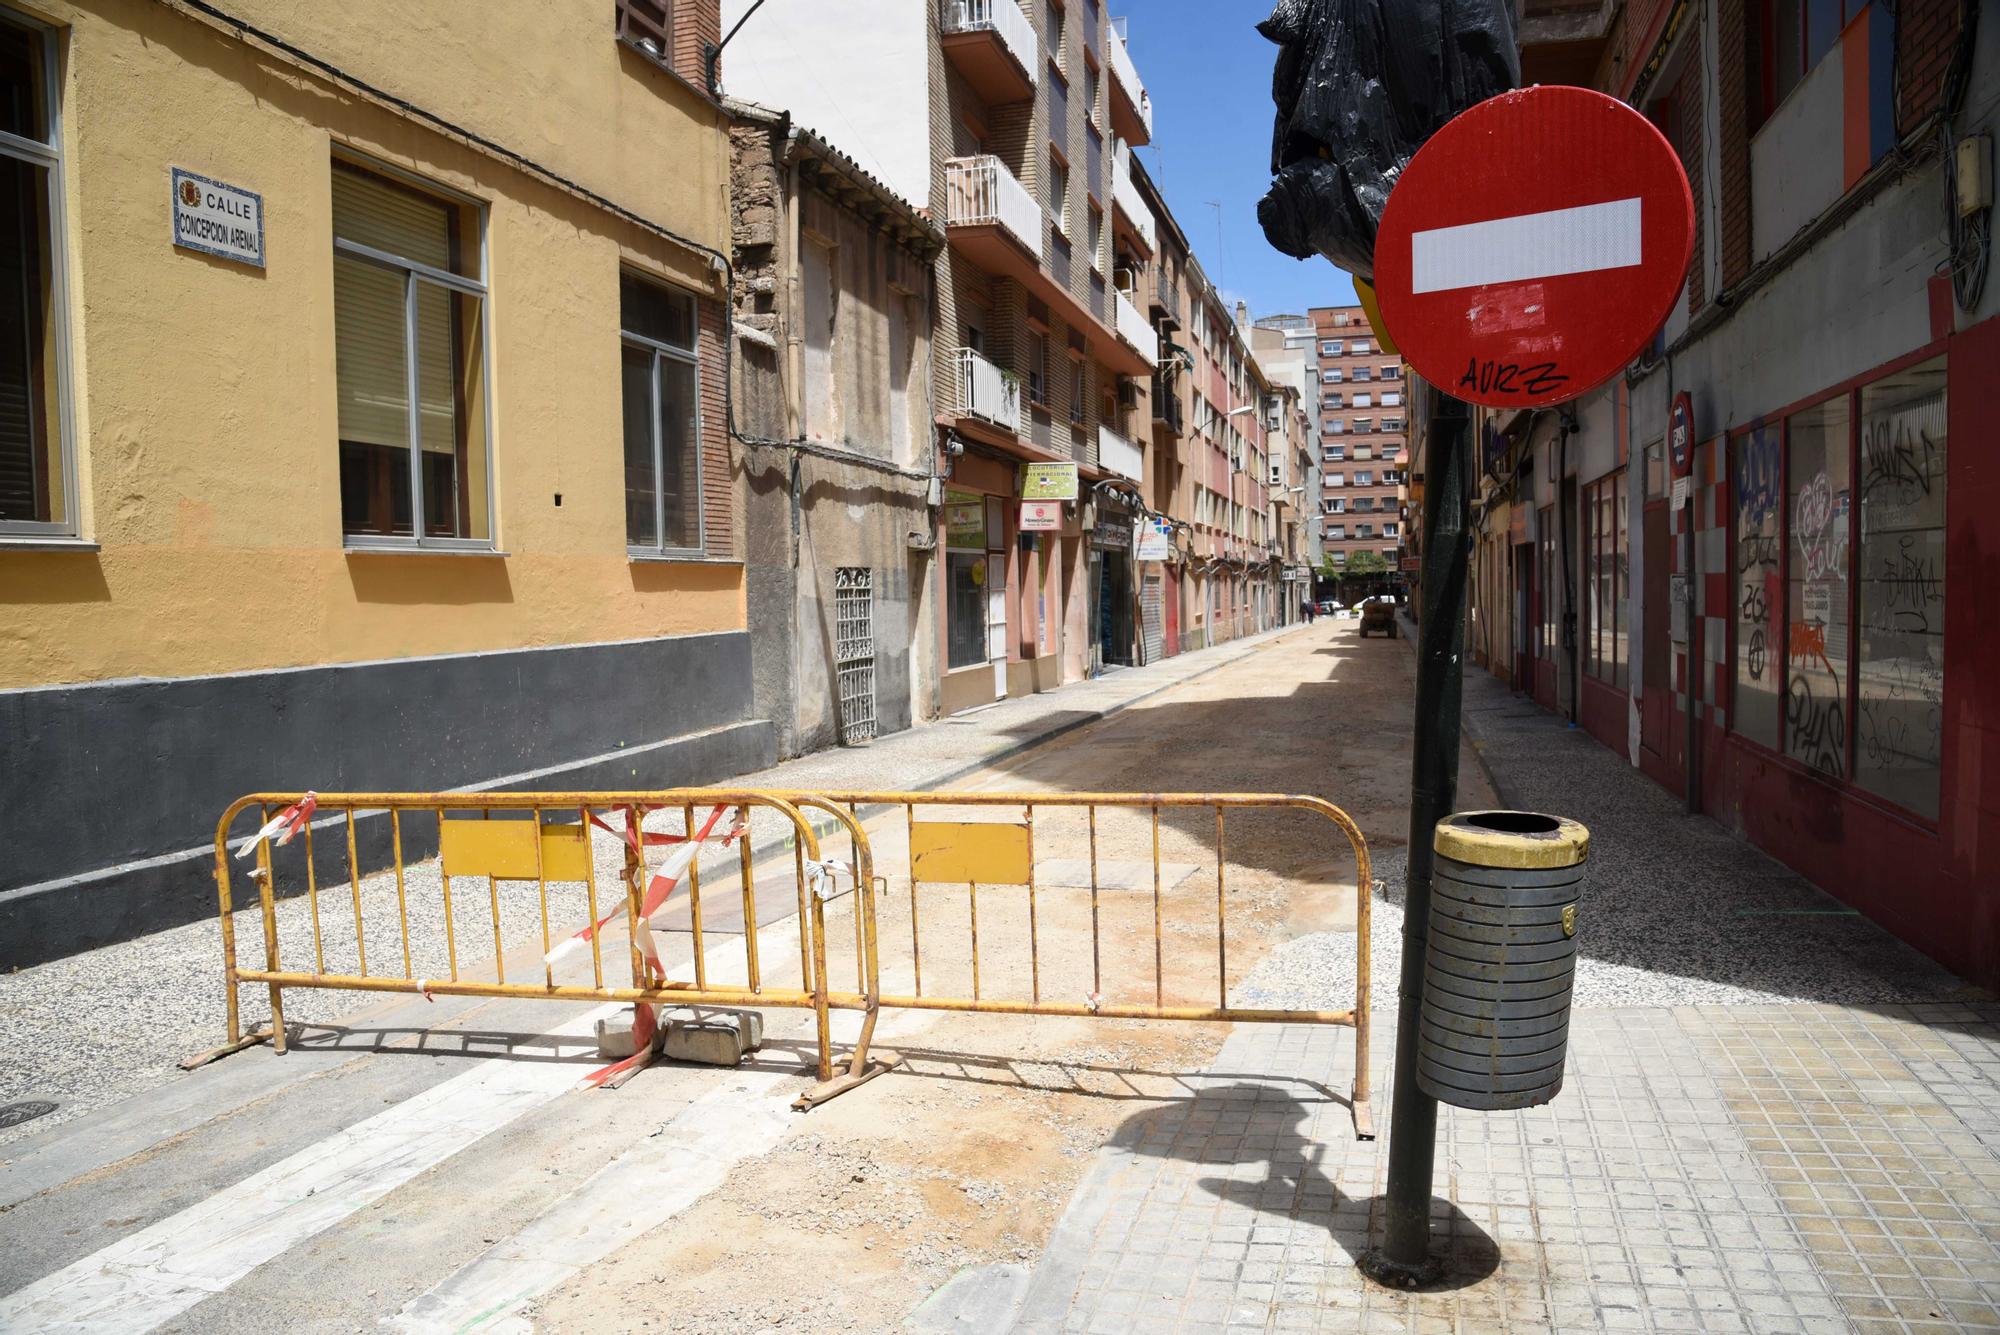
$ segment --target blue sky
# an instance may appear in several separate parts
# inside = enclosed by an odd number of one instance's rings
[[[1255,316],[1353,301],[1350,277],[1320,257],[1302,262],[1273,250],[1258,225],[1255,206],[1269,183],[1269,157],[1274,111],[1269,88],[1276,49],[1253,26],[1271,12],[1268,0],[1110,0],[1112,16],[1129,15],[1130,50],[1155,107],[1154,142],[1138,151],[1211,280],[1232,299],[1246,300]]]

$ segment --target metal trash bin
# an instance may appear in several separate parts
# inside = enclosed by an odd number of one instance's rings
[[[1442,1102],[1477,1110],[1516,1109],[1550,1101],[1562,1084],[1574,966],[1577,904],[1588,848],[1588,831],[1575,821],[1531,812],[1487,811],[1452,814],[1435,827],[1436,860],[1427,941],[1417,1067],[1418,1088]]]

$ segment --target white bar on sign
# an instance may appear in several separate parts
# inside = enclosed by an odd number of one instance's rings
[[[1416,294],[1634,266],[1641,262],[1641,200],[1634,197],[1597,204],[1515,216],[1413,233],[1412,240],[1412,290]]]

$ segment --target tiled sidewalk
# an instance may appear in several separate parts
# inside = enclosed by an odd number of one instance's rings
[[[1573,1025],[1568,1084],[1553,1104],[1511,1115],[1441,1109],[1434,1230],[1452,1274],[1436,1291],[1399,1293],[1364,1282],[1353,1261],[1380,1230],[1387,1141],[1357,1142],[1343,1101],[1353,1046],[1345,1031],[1239,1026],[1195,1097],[1136,1115],[1101,1154],[1035,1272],[1015,1328],[1024,1331],[1581,1331],[2000,1331],[2000,1004],[1860,1010],[1820,1006],[1633,1008],[1579,1012]]]
[[[1357,1143],[1342,1092],[1351,1084],[1352,1038],[1345,1030],[1238,1026],[1192,1097],[1134,1114],[1097,1157],[1015,1307],[978,1328],[1030,1331],[1769,1332],[2000,1332],[2000,1006],[1705,819],[1683,817],[1675,801],[1614,755],[1475,672],[1466,680],[1467,727],[1505,802],[1574,814],[1594,831],[1565,1089],[1550,1105],[1510,1114],[1440,1109],[1433,1230],[1451,1273],[1437,1289],[1407,1294],[1368,1284],[1353,1263],[1382,1232],[1400,922],[1400,856],[1386,850],[1375,922],[1375,1120],[1383,1139]],[[1351,978],[1352,934],[1323,933],[1286,943],[1273,974],[1280,994]]]

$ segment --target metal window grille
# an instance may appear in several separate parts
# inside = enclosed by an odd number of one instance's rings
[[[835,661],[841,743],[847,746],[874,739],[877,734],[872,570],[866,568],[838,567],[835,573]]]

